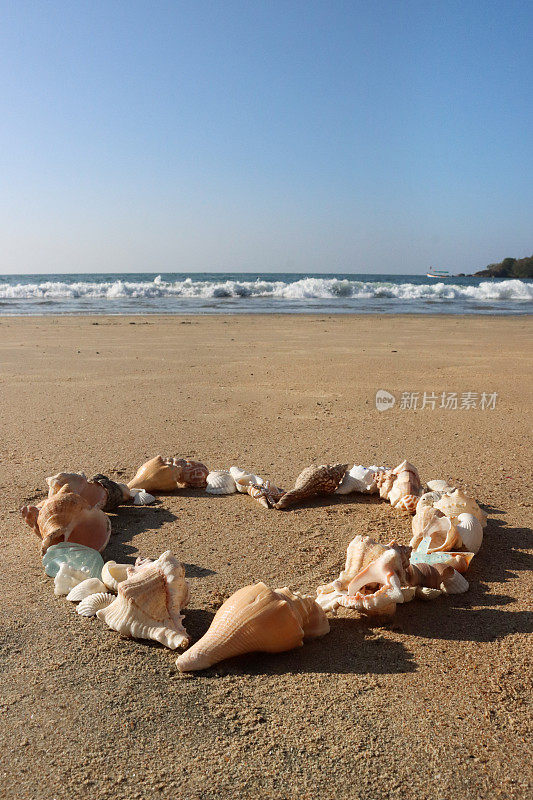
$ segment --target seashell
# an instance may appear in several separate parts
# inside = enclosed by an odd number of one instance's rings
[[[202,462],[186,459],[174,459],[172,461],[174,465],[180,469],[180,476],[178,482],[188,487],[197,488],[205,488],[209,470]]]
[[[89,481],[84,473],[59,473],[46,479],[49,487],[48,498],[54,496],[63,486],[67,486],[69,491],[80,495],[93,507],[106,511],[112,511],[130,498],[130,492],[125,485],[116,483],[103,475],[96,475]]]
[[[418,472],[414,466],[407,461],[403,461],[399,466],[392,470],[392,475],[396,476],[392,486],[388,493],[387,497],[392,507],[396,507],[400,502],[406,496],[419,498],[423,492]],[[403,507],[408,510],[413,506],[413,514],[416,505],[411,498]]]
[[[282,652],[302,645],[304,638],[313,638],[325,635],[329,630],[329,624],[322,610],[311,597],[292,592],[287,588],[272,590],[263,583],[259,582],[239,590],[224,602],[217,612],[206,634],[189,649],[177,659],[176,664],[180,672],[204,669],[225,659],[250,652]]]
[[[412,495],[408,494],[402,496],[395,506],[396,509],[400,509],[405,510],[410,514],[414,515],[416,511],[419,498],[417,495]]]
[[[401,589],[407,585],[406,571],[409,566],[410,548],[399,546],[394,541],[385,546],[377,543],[369,537],[356,536],[348,545],[345,569],[341,572],[338,579],[332,583],[318,587],[316,602],[326,611],[335,611],[339,605],[352,608],[368,614],[394,614],[397,602],[405,602]]]
[[[253,484],[260,485],[263,483],[263,479],[257,475],[253,474],[234,466],[230,467],[230,473],[235,482],[237,491],[241,493],[247,493],[248,487]]]
[[[477,517],[469,513],[460,513],[457,518],[457,530],[461,538],[463,545],[471,552],[475,554],[479,551],[483,538],[483,526]]]
[[[456,521],[460,514],[465,513],[471,514],[478,519],[482,526],[485,527],[487,523],[487,517],[475,500],[469,497],[459,488],[454,491],[443,495],[441,499],[435,504],[435,508],[441,511],[453,521]]]
[[[381,467],[375,466],[365,467],[361,465],[354,465],[351,469],[346,472],[341,482],[335,491],[336,494],[346,494],[354,492],[372,493],[377,491],[376,479],[376,475],[386,471],[386,467]]]
[[[436,502],[437,502],[441,499],[442,495],[440,492],[434,491],[423,493],[418,500],[417,511],[425,507],[433,508]]]
[[[387,499],[397,477],[392,472],[392,470],[387,470],[375,474],[375,481],[377,489],[379,490],[379,494],[382,499]]]
[[[160,455],[157,456],[144,463],[138,470],[135,476],[128,484],[128,488],[144,489],[150,492],[155,491],[159,491],[163,492],[177,490],[179,478],[181,477],[181,468],[175,465],[173,459],[165,459]]]
[[[445,578],[442,583],[441,586],[442,591],[447,594],[460,594],[466,592],[469,587],[469,583],[463,576],[461,573],[454,569],[452,575]]]
[[[222,495],[235,493],[237,491],[235,481],[229,471],[223,470],[218,471],[212,471],[207,476],[207,481],[206,492],[215,495]]]
[[[273,485],[267,480],[260,484],[250,484],[247,488],[248,494],[266,508],[274,507],[275,505],[285,493],[284,490]]]
[[[415,586],[415,597],[419,599],[428,600],[432,600],[442,595],[442,590],[439,588],[431,588],[423,586]]]
[[[63,561],[54,579],[54,595],[59,596],[68,595],[73,588],[90,577],[88,572],[85,568],[77,569]]]
[[[89,595],[101,592],[105,592],[106,588],[102,581],[96,578],[87,578],[73,587],[67,595],[67,600],[73,602],[79,602],[89,596]]]
[[[341,481],[347,469],[347,464],[335,464],[333,465],[312,465],[302,471],[296,480],[294,489],[285,493],[274,507],[278,509],[283,509],[288,507],[303,500],[318,494],[333,493]]]
[[[87,617],[95,616],[97,612],[104,609],[112,603],[116,599],[114,595],[110,593],[100,592],[89,595],[80,602],[76,609],[78,614]]]
[[[20,510],[25,521],[42,537],[42,553],[45,553],[49,546],[65,541],[83,544],[99,551],[103,550],[108,543],[111,532],[111,523],[106,514],[99,509],[91,507],[88,501],[84,499],[79,495],[68,491],[68,486],[64,485],[58,492],[44,502],[40,509],[27,505]]]
[[[132,565],[128,564],[117,564],[117,562],[111,560],[105,563],[102,568],[101,575],[101,579],[107,589],[117,594],[119,582],[120,583],[128,578],[128,570],[132,568]]]
[[[441,551],[449,551],[462,545],[462,541],[456,527],[451,520],[443,515],[441,511],[434,508],[424,507],[414,516],[412,525],[415,532],[410,542],[410,547],[429,553]]]
[[[453,575],[454,569],[446,564],[438,564],[430,565],[426,563],[419,563],[414,565],[410,564],[407,570],[407,581],[410,586],[423,586],[429,588],[436,589],[440,588],[442,583]]]
[[[131,489],[130,492],[133,498],[134,505],[138,506],[142,506],[149,505],[155,502],[156,498],[143,489]]]
[[[49,577],[55,577],[62,563],[67,563],[71,566],[78,569],[86,569],[90,576],[99,578],[101,574],[101,570],[104,564],[103,559],[99,552],[91,548],[78,544],[68,542],[50,546],[47,550],[42,559],[45,572]]]
[[[171,649],[188,646],[189,638],[182,624],[183,616],[179,613],[189,600],[189,587],[185,577],[184,566],[167,550],[155,561],[151,561],[133,569],[129,567],[127,579],[118,583],[118,595],[111,604],[97,612],[97,617],[113,629],[126,636],[155,640]]]
[[[432,480],[427,482],[427,485],[430,490],[438,492],[441,494],[454,491],[455,487],[449,485],[447,481],[443,480]]]
[[[466,572],[474,554],[467,552],[442,552],[424,553],[413,550],[410,557],[410,563],[415,564],[424,563],[432,565],[442,564],[450,566],[462,573]]]

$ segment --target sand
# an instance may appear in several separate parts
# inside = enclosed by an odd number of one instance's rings
[[[530,796],[531,756],[527,746],[531,673],[528,604],[532,591],[527,550],[531,511],[532,318],[428,317],[312,316],[2,318],[0,322],[1,420],[2,687],[0,711],[1,797],[17,800],[163,798],[243,798],[373,800],[384,798],[523,798]],[[469,572],[467,594],[401,606],[391,623],[372,622],[344,611],[332,620],[329,636],[282,655],[251,655],[228,661],[197,675],[180,675],[175,668],[176,654],[156,644],[127,640],[95,620],[79,618],[70,602],[54,597],[52,581],[43,574],[37,539],[17,513],[21,504],[44,496],[45,477],[66,468],[128,479],[145,459],[158,453],[199,458],[213,469],[240,464],[288,488],[301,469],[314,461],[396,465],[405,457],[418,466],[422,479],[445,478],[466,488],[490,514],[483,545]],[[339,574],[349,540],[357,533],[408,543],[411,520],[381,501],[354,495],[334,500],[323,499],[289,512],[266,511],[246,496],[213,497],[191,489],[165,497],[153,508],[124,508],[112,518],[113,534],[105,556],[125,562],[171,549],[185,563],[193,597],[184,622],[194,641],[205,632],[222,597],[255,580],[310,591]],[[494,410],[400,409],[401,392],[498,392]],[[379,413],[373,400],[377,389],[387,389],[399,398],[394,409]]]

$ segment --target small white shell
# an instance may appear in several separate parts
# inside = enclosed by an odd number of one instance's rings
[[[483,538],[483,527],[478,519],[470,513],[463,513],[458,516],[458,523],[456,526],[466,550],[475,554],[479,551]]]
[[[442,590],[439,588],[433,588],[421,586],[417,586],[415,589],[415,593],[417,598],[425,600],[432,600],[437,598],[442,594]]]
[[[255,474],[249,473],[235,466],[232,466],[229,471],[235,482],[237,491],[241,493],[247,493],[247,489],[251,484],[262,485],[263,483],[263,479]]]
[[[77,608],[77,614],[88,617],[95,616],[97,611],[105,608],[111,604],[115,600],[115,596],[110,593],[99,592],[89,595],[80,602]]]
[[[91,577],[89,570],[83,568],[77,569],[68,564],[68,562],[62,562],[57,574],[54,579],[54,592],[56,596],[68,595],[71,590],[80,583]]]
[[[118,584],[128,578],[127,569],[132,566],[128,564],[118,564],[114,561],[109,561],[104,564],[101,573],[101,579],[106,588],[116,593],[118,590]]]
[[[134,505],[139,506],[143,506],[151,504],[155,502],[156,498],[143,489],[131,489],[130,492],[133,498]]]
[[[461,573],[454,569],[454,573],[451,578],[448,579],[441,584],[441,590],[447,594],[460,594],[465,592],[469,589],[469,584],[468,582]]]
[[[365,467],[362,465],[354,465],[351,469],[346,472],[340,484],[335,491],[336,494],[347,494],[353,492],[358,492],[371,493],[377,490],[376,482],[373,476],[377,472],[384,472],[386,468],[375,466]]]
[[[207,477],[207,483],[206,492],[215,495],[231,494],[236,492],[237,490],[234,478],[228,470],[220,470],[210,472]]]
[[[419,499],[417,505],[417,511],[423,507],[433,507],[435,503],[441,499],[442,495],[441,493],[433,490],[429,492],[424,493]]]
[[[455,487],[450,486],[445,480],[432,480],[427,482],[427,485],[430,490],[442,493],[455,491]]]
[[[68,594],[66,600],[73,602],[79,602],[92,594],[106,591],[105,585],[99,579],[92,577],[94,578],[89,578],[76,585]]]

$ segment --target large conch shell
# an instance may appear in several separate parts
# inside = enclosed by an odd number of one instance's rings
[[[312,465],[302,471],[296,480],[294,489],[285,493],[275,505],[276,509],[284,509],[307,498],[320,494],[334,493],[345,474],[348,464],[335,464],[333,465]]]
[[[487,523],[487,518],[485,514],[474,499],[469,497],[460,489],[456,489],[454,492],[444,494],[434,507],[442,512],[453,521],[457,520],[460,514],[467,513],[475,516],[484,528]]]
[[[230,657],[252,652],[282,652],[302,645],[304,638],[317,638],[329,632],[329,623],[323,611],[311,597],[292,592],[287,588],[273,590],[260,582],[238,590],[219,608],[206,634],[188,650],[176,660],[179,671],[201,670]]]
[[[417,511],[412,521],[413,536],[410,542],[410,547],[417,550],[425,540],[426,545],[425,552],[430,553],[442,551],[450,551],[462,546],[463,542],[455,524],[438,509],[422,505]]]
[[[162,492],[175,490],[178,486],[179,479],[181,476],[181,468],[174,463],[174,459],[167,458],[165,459],[160,455],[157,456],[144,463],[138,470],[135,476],[128,484],[129,489],[143,489],[149,492],[156,491]]]
[[[406,570],[409,564],[410,549],[400,546],[393,542],[386,546],[379,544],[367,536],[358,535],[348,544],[345,567],[338,579],[317,589],[317,603],[326,611],[335,611],[339,605],[345,605],[370,614],[387,614],[394,613],[397,602],[404,602],[399,588],[406,585]],[[375,592],[366,587],[375,588],[376,583],[381,587]],[[369,569],[379,561],[378,567]],[[351,595],[351,600],[342,599]],[[376,594],[372,599],[371,594]]]
[[[97,612],[97,617],[113,629],[126,636],[155,640],[172,649],[188,646],[189,638],[182,624],[183,617],[180,613],[181,609],[186,606],[189,599],[189,587],[185,577],[184,566],[167,550],[155,561],[147,561],[135,568],[130,568],[128,578],[118,584],[118,596],[111,604]]]
[[[362,465],[355,465],[349,470],[347,470],[341,482],[335,491],[335,494],[346,494],[354,492],[369,493],[377,492],[376,476],[386,471],[386,467],[379,467],[374,465],[366,468]]]
[[[49,499],[45,500],[40,508],[33,506],[25,506],[21,509],[21,513],[26,522],[43,539],[41,552],[45,553],[49,546],[62,542],[71,542],[85,545],[101,552],[108,543],[111,532],[111,522],[105,513],[99,509],[91,507],[89,502],[76,493],[69,492],[67,484]]]
[[[127,486],[114,482],[104,475],[98,474],[89,481],[83,472],[75,473],[61,472],[45,479],[49,487],[48,498],[52,497],[64,486],[68,486],[68,491],[76,493],[88,501],[90,505],[105,511],[113,511],[121,504],[131,499],[131,495]]]

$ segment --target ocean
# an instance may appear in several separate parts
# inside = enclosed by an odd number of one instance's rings
[[[441,280],[412,275],[245,273],[125,273],[115,274],[10,275],[0,277],[0,315],[109,314],[292,313],[423,313],[524,315],[533,312],[533,280],[456,277]]]

